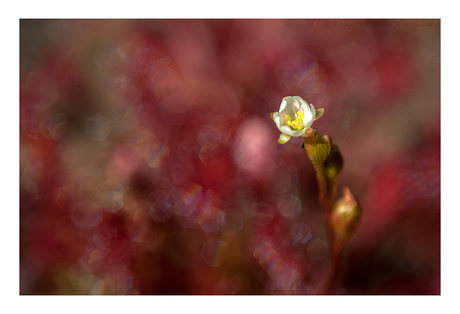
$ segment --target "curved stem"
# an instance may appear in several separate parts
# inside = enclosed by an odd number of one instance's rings
[[[340,269],[341,260],[343,249],[343,243],[338,242],[333,231],[331,221],[331,214],[336,193],[336,183],[334,179],[328,179],[324,174],[324,170],[322,165],[315,165],[320,193],[319,200],[324,209],[324,216],[327,234],[328,244],[331,260],[329,276],[325,289],[324,294],[330,294],[335,286]]]
[[[328,241],[329,251],[333,246],[334,240],[334,236],[332,228],[330,222],[330,214],[332,210],[333,200],[330,196],[331,196],[330,182],[326,178],[322,165],[315,165],[315,169],[316,171],[319,188],[320,193],[319,194],[319,201],[324,209],[323,213],[326,224],[327,237]]]
[[[331,257],[331,261],[329,277],[327,283],[325,290],[325,294],[331,294],[337,282],[340,271],[341,261],[344,245],[343,243],[338,243],[336,242],[332,251]]]

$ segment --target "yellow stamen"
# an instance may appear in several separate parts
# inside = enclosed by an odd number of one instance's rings
[[[299,131],[304,129],[305,127],[303,123],[303,118],[304,116],[302,112],[301,111],[297,111],[293,120],[290,115],[287,114],[285,117],[286,117],[286,125],[289,125],[293,130],[297,130]]]
[[[293,119],[288,115],[285,116],[286,120],[286,125],[290,126],[293,130],[300,130],[304,129],[303,118],[304,116],[301,111],[298,111],[295,116],[295,119]]]

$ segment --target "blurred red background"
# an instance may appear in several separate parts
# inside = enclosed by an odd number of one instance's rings
[[[283,145],[277,143],[279,132],[268,114],[277,110],[283,97],[298,95],[317,108],[325,108],[325,114],[312,127],[331,136],[346,160],[338,188],[348,186],[363,206],[362,220],[345,253],[336,294],[440,294],[440,20],[161,20],[20,20],[20,294],[317,294],[327,275],[329,259],[326,236],[314,170],[298,138]]]

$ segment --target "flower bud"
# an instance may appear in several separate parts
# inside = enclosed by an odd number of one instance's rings
[[[345,240],[349,239],[355,230],[360,219],[361,209],[359,204],[352,194],[349,189],[345,187],[343,190],[343,194],[342,198],[335,203],[331,213],[331,224],[335,234],[338,239]]]
[[[315,167],[322,167],[328,156],[331,150],[332,144],[332,138],[328,135],[324,135],[318,131],[311,128],[305,133],[304,147],[310,159]]]
[[[330,180],[335,180],[338,176],[340,173],[343,167],[343,158],[337,145],[333,144],[330,152],[325,162],[324,163],[324,175]]]

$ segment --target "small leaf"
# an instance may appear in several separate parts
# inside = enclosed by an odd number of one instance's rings
[[[320,109],[316,109],[315,112],[315,119],[313,120],[317,120],[323,116],[324,112],[324,108],[318,108]]]
[[[291,138],[292,137],[283,133],[281,133],[279,139],[278,138],[278,143],[283,144],[287,143]]]
[[[274,122],[274,112],[273,112],[271,114],[270,112],[270,117]]]

